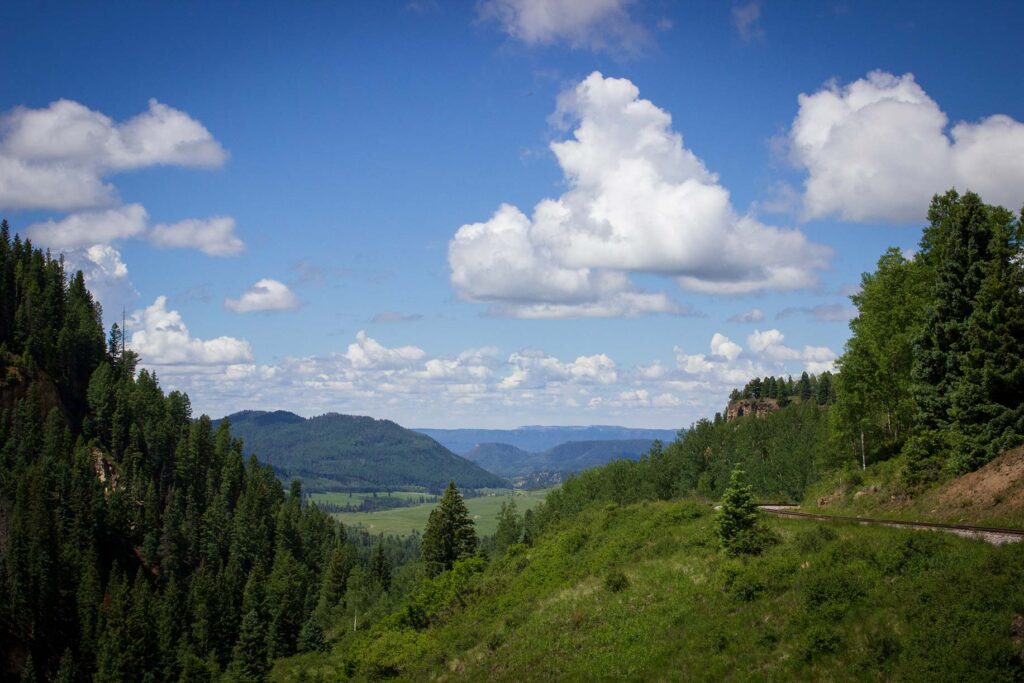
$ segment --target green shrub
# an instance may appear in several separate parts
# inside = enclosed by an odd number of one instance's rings
[[[838,632],[832,626],[814,625],[806,633],[801,651],[801,655],[804,661],[809,663],[819,655],[825,655],[834,654],[838,651],[842,641]]]
[[[826,545],[838,538],[838,535],[832,527],[825,525],[820,525],[813,528],[800,530],[795,534],[793,542],[798,551],[802,554],[807,554],[819,551]]]
[[[585,545],[590,536],[584,529],[576,528],[569,532],[565,539],[564,545],[566,552],[573,554],[581,550]]]
[[[851,570],[835,566],[829,566],[810,573],[806,578],[804,584],[804,598],[807,609],[812,612],[817,612],[828,618],[838,618],[844,615],[854,603],[865,594],[861,581]]]
[[[620,570],[611,570],[606,576],[604,582],[605,587],[610,591],[614,593],[618,593],[628,588],[630,584],[628,579],[624,573]]]
[[[940,432],[932,431],[911,437],[905,444],[902,453],[905,463],[901,478],[905,486],[911,491],[918,491],[937,481],[941,478],[944,466],[949,457],[949,446],[944,436]]]

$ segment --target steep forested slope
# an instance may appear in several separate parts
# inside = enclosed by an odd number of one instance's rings
[[[307,419],[285,412],[245,411],[228,416],[233,432],[244,440],[246,450],[270,462],[283,476],[301,478],[310,490],[377,489],[420,486],[439,492],[452,479],[465,488],[499,487],[508,485],[503,479],[454,454],[426,435],[406,429],[388,420],[379,420],[369,417],[328,414]]]
[[[137,356],[124,348],[116,325],[105,344],[99,307],[85,287],[81,272],[66,279],[62,262],[11,236],[5,221],[0,228],[0,351],[4,367],[0,387],[0,680],[162,681],[199,680],[260,680],[271,659],[314,646],[320,626],[313,612],[334,606],[358,552],[345,543],[344,531],[316,509],[303,506],[297,485],[286,495],[273,471],[253,458],[246,461],[226,422],[215,429],[206,416],[193,420],[188,397],[176,391],[165,396],[152,373],[136,370]]]

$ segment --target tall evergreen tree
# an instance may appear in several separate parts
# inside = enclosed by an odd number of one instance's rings
[[[381,588],[385,592],[389,591],[391,584],[391,564],[384,551],[383,536],[375,548],[371,564],[371,577]]]
[[[962,196],[952,190],[933,199],[928,215],[930,224],[923,235],[921,258],[929,264],[934,274],[933,287],[923,326],[915,342],[913,373],[914,384],[913,389],[921,427],[927,429],[942,429],[949,424],[954,387],[963,375],[969,343],[966,332],[990,257],[990,243],[992,239],[992,218],[990,209],[984,205],[978,195],[969,192]]]
[[[991,233],[989,256],[972,310],[963,331],[965,346],[961,364],[961,374],[952,387],[949,414],[955,434],[952,467],[955,472],[970,471],[1024,440],[1024,259],[1020,239],[1021,223],[1015,221],[1010,213],[1002,209],[990,209]]]
[[[504,553],[509,546],[519,542],[522,535],[522,521],[517,513],[517,508],[514,499],[510,498],[503,503],[498,516],[498,524],[494,538],[495,550],[499,553]]]
[[[421,552],[429,574],[435,575],[452,567],[455,562],[471,555],[476,551],[478,541],[473,522],[463,499],[454,481],[451,481],[443,494],[438,507],[431,511],[423,537]]]

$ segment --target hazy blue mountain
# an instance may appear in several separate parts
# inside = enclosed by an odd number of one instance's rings
[[[256,454],[262,461],[271,463],[284,479],[301,478],[307,490],[382,489],[421,486],[438,491],[453,479],[462,488],[498,487],[508,485],[504,480],[449,450],[428,436],[402,427],[391,421],[332,413],[307,419],[286,411],[243,411],[226,417],[230,422],[233,435],[243,439],[246,454]]]
[[[616,440],[569,441],[542,452],[530,452],[505,443],[486,443],[478,444],[464,455],[467,459],[496,474],[511,478],[521,477],[540,472],[576,472],[623,458],[636,460],[649,451],[654,439]]]
[[[589,426],[527,426],[508,430],[486,429],[447,429],[415,428],[415,430],[431,437],[455,453],[465,455],[479,444],[496,443],[508,444],[528,452],[541,453],[566,442],[646,439],[652,441],[656,439],[668,443],[674,441],[678,430],[662,429],[640,429],[615,426],[593,425]]]

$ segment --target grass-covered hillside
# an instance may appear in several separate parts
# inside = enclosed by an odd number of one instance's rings
[[[405,680],[929,680],[1014,681],[1023,676],[1020,623],[1024,609],[1024,544],[996,547],[937,533],[770,519],[769,524],[781,541],[756,558],[734,559],[719,549],[710,506],[684,501],[595,506],[553,525],[532,547],[520,545],[489,566],[471,560],[431,582],[369,630],[345,634],[330,654],[302,656],[278,663],[272,678],[283,681],[320,673],[325,680],[394,677]]]
[[[243,411],[226,417],[234,434],[243,439],[246,451],[270,462],[284,479],[297,478],[303,480],[307,490],[381,490],[408,487],[422,487],[432,491],[440,490],[452,479],[465,488],[501,487],[507,485],[503,479],[456,455],[426,435],[404,428],[388,420],[379,420],[368,417],[331,414],[306,419],[288,412]]]

